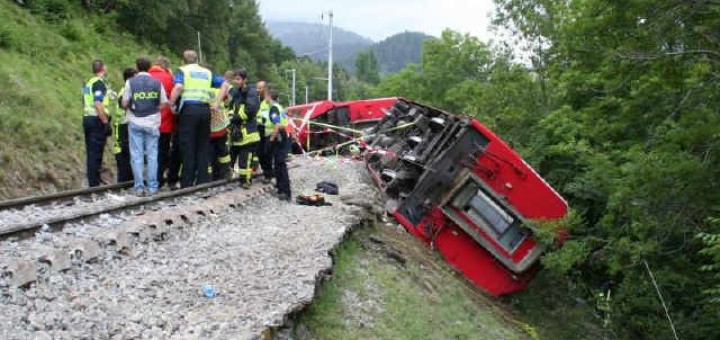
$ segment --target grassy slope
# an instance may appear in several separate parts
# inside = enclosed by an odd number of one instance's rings
[[[83,15],[56,23],[51,23],[8,1],[1,1],[0,9],[0,132],[0,197],[12,197],[83,186],[84,180],[84,145],[81,124],[82,108],[80,96],[81,87],[90,76],[90,62],[97,57],[103,59],[109,67],[111,84],[116,90],[120,86],[122,68],[132,65],[139,54],[156,55],[159,51],[139,44],[129,35],[119,33],[118,29],[110,23],[111,19]],[[104,167],[111,169],[115,164],[107,154]],[[108,180],[113,177],[106,173]],[[83,13],[79,8],[75,13]]]
[[[571,287],[558,287],[555,294],[549,295],[537,287],[551,283],[543,274],[524,293],[501,299],[489,297],[467,282],[447,264],[438,253],[431,251],[410,235],[393,227],[375,226],[356,231],[335,253],[333,275],[320,289],[318,298],[297,319],[293,329],[294,338],[302,340],[311,339],[568,339],[593,339],[616,338],[615,334],[607,333],[598,325],[602,322],[593,314],[591,305],[574,305],[565,300],[572,299]]]
[[[524,339],[534,332],[532,328],[519,321],[497,301],[486,297],[460,279],[437,255],[430,252],[407,233],[397,231],[392,227],[381,226],[359,230],[337,250],[332,277],[321,288],[319,297],[299,318],[294,327],[295,338],[304,339]]]

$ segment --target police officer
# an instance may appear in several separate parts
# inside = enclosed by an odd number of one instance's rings
[[[268,138],[268,142],[270,146],[270,154],[272,161],[273,171],[276,178],[276,189],[280,200],[290,201],[291,195],[290,181],[287,166],[287,156],[290,151],[291,145],[290,139],[286,131],[287,122],[287,118],[283,108],[278,102],[278,95],[276,91],[272,89],[266,89],[265,94],[265,101],[270,106],[268,120],[268,124],[271,128]]]
[[[261,101],[257,117],[257,121],[259,126],[260,142],[258,153],[258,155],[260,166],[263,172],[263,183],[269,183],[274,176],[272,164],[272,156],[268,139],[272,131],[273,126],[269,121],[270,104],[264,100],[267,85],[265,81],[259,81],[256,85],[256,89],[258,97]]]
[[[184,65],[175,73],[173,90],[170,101],[171,106],[175,107],[180,97],[179,112],[178,136],[182,158],[181,187],[187,187],[208,182],[211,178],[208,171],[209,163],[210,106],[214,104],[212,88],[221,88],[221,93],[227,90],[227,86],[222,77],[214,76],[211,71],[198,65],[197,54],[194,50],[188,50],[183,53]]]
[[[244,70],[239,70],[235,72],[232,82],[233,84],[231,104],[233,113],[231,120],[231,166],[234,167],[237,161],[239,168],[239,181],[242,187],[246,189],[250,187],[252,180],[253,166],[259,150],[260,138],[256,116],[259,108],[259,99],[257,95],[255,86],[248,86],[247,81],[247,72]]]
[[[116,108],[111,121],[113,128],[113,152],[115,156],[117,167],[117,182],[120,183],[133,180],[132,167],[131,169],[128,131],[128,123],[125,111],[122,107],[122,99],[125,89],[123,87],[118,94],[118,98]],[[126,68],[123,72],[123,80],[126,82],[138,72],[133,68]]]
[[[158,145],[160,136],[161,108],[167,104],[166,94],[163,85],[148,73],[152,62],[146,57],[141,57],[135,62],[139,73],[126,82],[122,103],[124,108],[128,109],[127,114],[135,192],[141,196],[154,194],[159,190],[158,171]],[[147,186],[144,182],[145,161],[147,159]]]
[[[102,164],[103,153],[107,138],[111,131],[109,124],[108,107],[109,109],[111,91],[105,78],[107,74],[107,69],[103,61],[97,60],[92,61],[92,71],[95,75],[88,80],[83,88],[83,98],[84,108],[83,127],[85,140],[86,154],[86,173],[89,187],[100,186],[100,172]]]

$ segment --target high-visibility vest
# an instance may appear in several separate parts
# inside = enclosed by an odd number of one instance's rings
[[[257,120],[258,124],[264,126],[265,136],[269,136],[272,132],[273,128],[272,124],[269,119],[269,115],[271,104],[262,99],[260,104],[257,116]]]
[[[213,95],[212,88],[212,73],[211,71],[196,64],[191,64],[180,67],[180,69],[183,73],[183,88],[181,105],[186,102],[210,103]]]
[[[105,79],[100,77],[95,76],[88,80],[83,88],[84,116],[96,116],[97,112],[95,106],[94,94],[92,90],[93,85],[98,81],[100,81],[104,83],[106,87],[106,93],[103,100],[102,105],[107,113],[110,102],[109,94],[110,90],[108,85]]]
[[[275,102],[271,104],[272,106],[277,108],[281,119],[279,125],[284,128],[285,127],[287,126],[287,113],[284,109],[279,103]]]

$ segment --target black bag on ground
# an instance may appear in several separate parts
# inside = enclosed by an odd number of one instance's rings
[[[337,184],[327,181],[323,181],[316,184],[316,188],[315,191],[323,193],[330,195],[338,195],[339,191]]]

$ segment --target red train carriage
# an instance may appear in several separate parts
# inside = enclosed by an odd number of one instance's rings
[[[465,116],[456,116],[424,105],[401,99],[375,128],[369,139],[369,149],[365,155],[369,171],[388,198],[387,209],[411,233],[442,253],[447,260],[470,280],[493,295],[509,294],[525,288],[538,268],[538,261],[544,249],[537,242],[529,222],[559,220],[567,214],[568,206],[562,197],[547,183],[511,148],[501,139],[478,121]]]
[[[306,151],[315,150],[346,141],[360,135],[354,131],[358,131],[372,127],[379,122],[396,102],[398,98],[382,98],[378,99],[360,100],[344,102],[321,101],[289,107],[287,112],[296,134],[298,142],[295,147],[301,146]],[[336,127],[349,128],[345,130]]]

